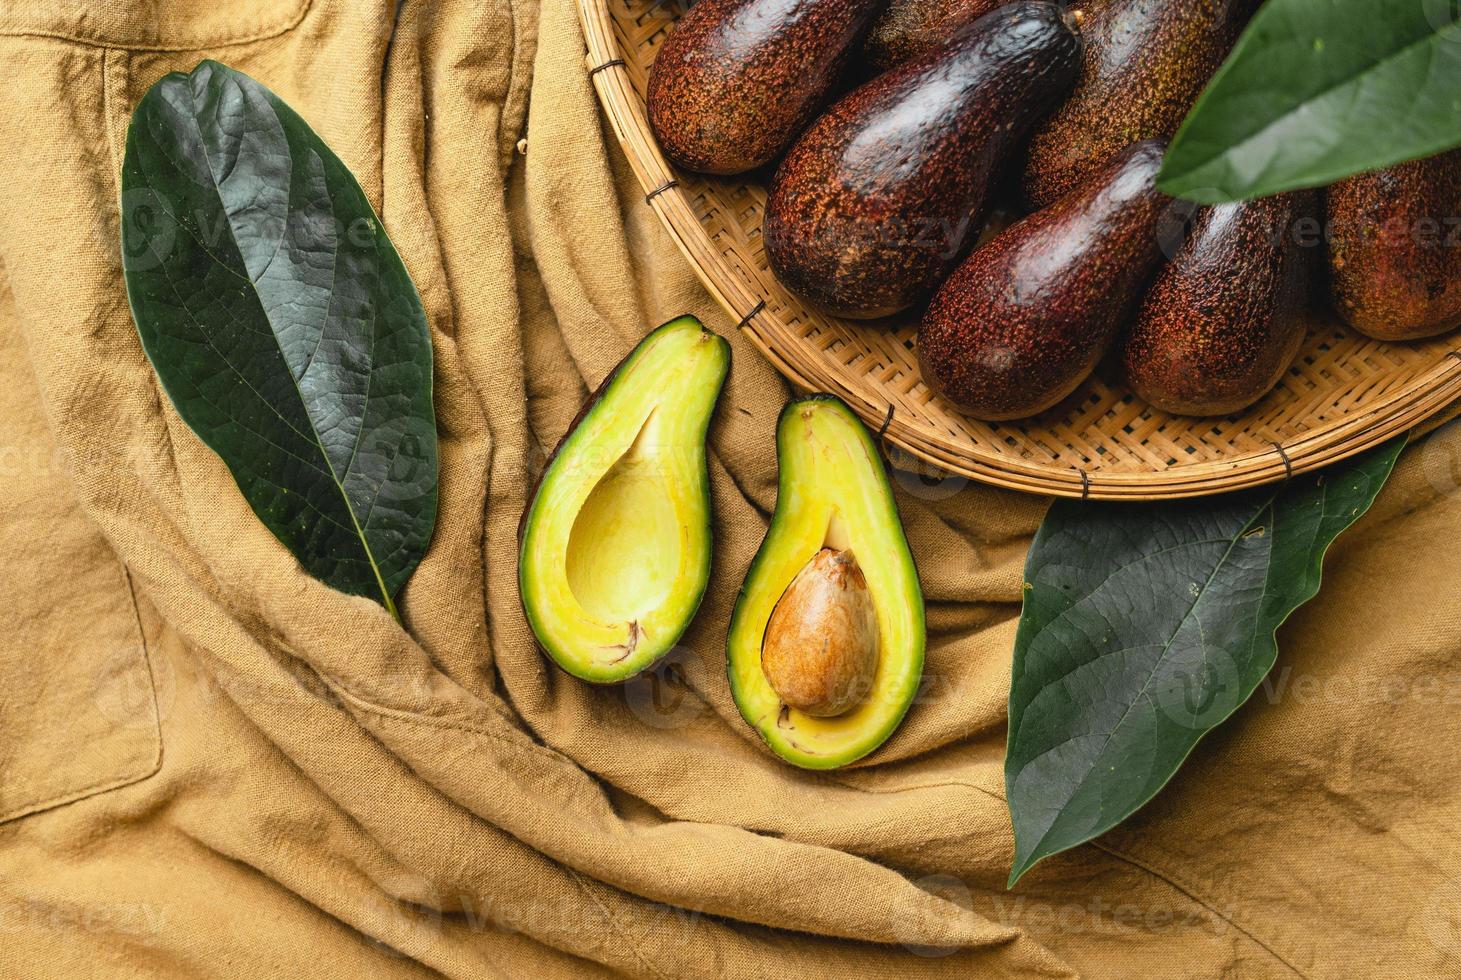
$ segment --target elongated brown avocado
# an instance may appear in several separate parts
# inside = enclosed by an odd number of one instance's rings
[[[951,42],[856,89],[815,122],[787,154],[772,181],[762,228],[770,267],[783,285],[811,304],[834,315],[869,318],[891,315],[923,299],[955,264],[978,232],[992,178],[1028,130],[1073,83],[1081,42],[1062,9],[1053,3],[1024,0],[1007,6],[965,28]]]
[[[1461,326],[1461,151],[1452,151],[1439,156],[1340,181],[1328,190],[1327,207],[1330,234],[1329,279],[1334,307],[1352,326],[1373,338],[1390,341],[1414,340],[1446,333]]]
[[[863,47],[863,59],[873,71],[884,71],[923,54],[948,41],[959,29],[998,8],[1010,0],[890,0],[873,22]]]
[[[756,169],[777,159],[824,105],[849,56],[860,42],[881,0],[701,0],[684,15],[657,54],[648,79],[647,102],[648,122],[666,156],[679,167],[708,174],[729,175]]]
[[[1154,187],[1165,147],[1161,141],[1146,141],[1124,150],[1082,187],[1050,207],[1015,223],[972,254],[936,293],[922,321],[916,344],[925,382],[968,415],[987,420],[1005,420],[1035,415],[1067,397],[1092,371],[1120,331],[1162,259],[1159,234],[1164,216],[1172,214],[1172,201]]]
[[[1172,137],[1196,99],[1226,57],[1261,0],[1085,0],[1071,5],[1080,15],[1086,46],[1079,80],[1072,96],[1036,132],[1030,146],[1023,187],[1027,203],[1034,208],[1044,207],[1078,187],[1115,154],[1134,141]]]
[[[1127,380],[1137,395],[1161,410],[1187,415],[1225,415],[1248,407],[1273,388],[1296,356],[1305,334],[1311,274],[1321,246],[1313,192],[1300,192],[1201,209],[1183,246],[1157,276],[1124,343],[1122,360]]]

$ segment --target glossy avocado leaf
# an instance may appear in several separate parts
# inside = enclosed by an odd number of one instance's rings
[[[678,317],[649,333],[591,397],[548,463],[521,521],[518,575],[520,596],[528,623],[542,649],[566,672],[595,684],[625,681],[650,667],[673,648],[693,618],[709,580],[712,547],[710,491],[705,444],[708,427],[730,364],[730,345],[691,316]]]
[[[373,597],[396,615],[393,597],[420,561],[434,528],[437,510],[437,446],[432,400],[432,348],[423,308],[407,272],[352,173],[296,113],[253,78],[206,60],[190,74],[166,74],[140,100],[128,130],[122,176],[122,245],[127,293],[143,346],[179,416],[225,461],[250,507],[311,575],[342,591]]]
[[[1010,885],[1042,858],[1081,844],[1112,828],[1150,800],[1169,780],[1200,739],[1245,702],[1275,662],[1277,626],[1319,589],[1323,555],[1334,538],[1366,511],[1387,478],[1404,442],[1402,437],[1357,459],[1271,487],[1204,500],[1126,506],[1057,501],[1035,538],[1025,572],[1025,601],[1016,641],[1009,706],[1006,788],[1016,842]]]
[[[864,425],[844,403],[831,395],[812,395],[787,404],[780,417],[777,433],[779,475],[777,503],[764,539],[744,579],[728,632],[728,670],[732,693],[744,718],[780,758],[802,768],[824,770],[847,765],[879,748],[897,728],[917,693],[925,657],[925,609],[920,583],[881,455]],[[790,707],[773,686],[762,657],[770,620],[791,585],[825,548],[855,557],[874,609],[877,634],[876,668],[870,687],[853,709],[827,718]]]
[[[1160,186],[1165,192],[1207,204],[1241,200],[1298,188],[1323,186],[1350,175],[1428,156],[1461,144],[1461,0],[1268,0],[1191,112],[1171,144]]]

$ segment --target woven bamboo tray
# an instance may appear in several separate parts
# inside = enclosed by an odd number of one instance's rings
[[[916,323],[909,321],[892,329],[826,317],[808,309],[779,286],[768,269],[760,238],[765,189],[757,183],[677,172],[665,161],[647,126],[644,104],[647,74],[659,45],[687,6],[685,0],[577,0],[588,49],[586,65],[609,120],[652,206],[708,288],[775,367],[800,388],[838,394],[891,445],[939,469],[1007,488],[1062,496],[1133,500],[1190,497],[1261,485],[1353,455],[1407,430],[1461,396],[1461,359],[1453,337],[1412,345],[1382,344],[1352,333],[1336,320],[1314,321],[1300,356],[1276,389],[1246,413],[1223,419],[1190,420],[1151,409],[1118,384],[1096,377],[1055,410],[1023,423],[985,423],[962,417],[922,383],[912,346]]]

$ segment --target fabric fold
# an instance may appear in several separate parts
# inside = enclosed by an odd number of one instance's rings
[[[815,775],[781,764],[742,721],[728,691],[724,643],[731,605],[776,501],[774,426],[790,389],[700,285],[638,188],[597,106],[570,0],[278,0],[217,10],[178,1],[82,12],[73,4],[26,0],[0,11],[0,62],[13,94],[0,125],[1,350],[0,523],[12,559],[0,578],[16,620],[0,656],[0,971],[11,976],[503,976],[1232,977],[1444,975],[1461,954],[1455,692],[1461,592],[1449,541],[1461,511],[1461,428],[1447,427],[1409,450],[1380,502],[1333,550],[1323,593],[1284,629],[1272,684],[1208,740],[1158,800],[1098,843],[1046,861],[1010,893],[1003,888],[1013,846],[1003,794],[1005,704],[1025,553],[1047,502],[913,469],[893,476],[929,604],[926,682],[904,726],[878,754],[849,770]],[[431,322],[441,466],[440,517],[429,552],[400,597],[404,630],[378,605],[314,582],[254,517],[221,462],[180,422],[147,363],[128,309],[118,254],[118,173],[129,112],[155,80],[206,57],[248,73],[292,104],[355,172],[413,277]],[[592,688],[561,672],[537,650],[517,602],[517,522],[536,476],[585,397],[651,327],[688,311],[729,339],[734,365],[709,439],[716,549],[711,584],[693,627],[664,665],[623,686]]]

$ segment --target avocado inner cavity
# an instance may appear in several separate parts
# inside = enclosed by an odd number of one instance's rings
[[[709,576],[711,543],[704,443],[707,426],[729,364],[729,345],[688,316],[656,329],[627,358],[586,409],[549,464],[524,520],[519,559],[519,586],[527,619],[540,645],[565,671],[589,681],[608,683],[624,680],[648,667],[671,649],[694,615]]]
[[[630,450],[616,462],[592,490],[572,526],[567,549],[567,579],[574,596],[588,614],[606,622],[637,622],[662,605],[673,587],[681,561],[680,521],[673,500],[665,491],[665,476],[655,454],[653,412]]]

